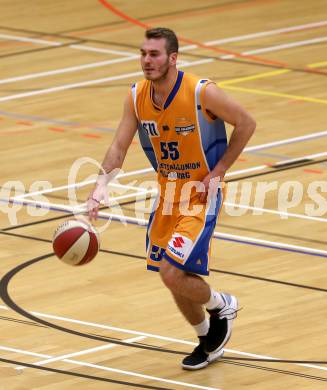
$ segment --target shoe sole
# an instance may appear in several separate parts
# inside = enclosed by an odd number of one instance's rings
[[[235,319],[226,320],[228,321],[228,329],[224,340],[223,341],[215,350],[211,351],[206,350],[205,352],[209,354],[213,354],[217,353],[222,350],[229,340],[231,336],[232,330],[233,320]],[[235,310],[239,309],[238,308],[238,302],[236,297],[231,295],[231,300],[230,307]]]
[[[210,364],[218,360],[223,357],[224,351],[223,349],[220,349],[218,352],[210,353],[206,361],[203,362],[195,366],[184,365],[183,362],[181,365],[184,370],[194,371],[197,370],[207,367]]]

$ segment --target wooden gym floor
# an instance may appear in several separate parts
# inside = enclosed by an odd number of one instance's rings
[[[326,389],[327,351],[326,203],[327,11],[325,0],[301,1],[284,0],[204,1],[157,1],[41,1],[1,0],[0,5],[0,99],[1,183],[0,227],[1,231],[0,272],[0,379],[0,390],[61,389],[221,389],[225,390]],[[156,274],[145,270],[145,227],[151,195],[147,182],[155,179],[136,137],[123,168],[125,174],[110,191],[117,205],[103,211],[96,227],[102,230],[110,215],[114,219],[101,235],[101,251],[93,262],[84,267],[70,268],[53,257],[51,241],[55,228],[85,201],[92,184],[75,188],[74,184],[90,180],[98,170],[93,161],[101,161],[120,118],[123,99],[132,83],[142,78],[137,55],[145,27],[159,25],[173,28],[181,38],[180,68],[205,77],[209,77],[246,107],[258,121],[257,131],[247,148],[227,176],[228,194],[213,240],[209,282],[218,289],[236,294],[242,306],[223,360],[197,372],[184,372],[179,365],[184,355],[193,349],[195,341],[193,329],[185,323]],[[272,187],[260,203],[263,185]],[[69,193],[76,190],[77,204],[71,203]],[[75,177],[72,171],[79,160],[80,165]],[[122,213],[126,224],[117,221]]]

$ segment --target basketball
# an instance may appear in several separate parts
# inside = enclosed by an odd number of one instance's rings
[[[70,219],[60,224],[54,232],[53,241],[53,250],[57,257],[63,262],[69,265],[78,266],[86,264],[93,260],[99,251],[100,244],[99,235],[96,229],[92,225],[80,220]]]

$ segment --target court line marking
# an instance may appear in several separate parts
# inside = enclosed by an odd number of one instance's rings
[[[9,40],[26,42],[44,45],[53,46],[57,46],[59,47],[65,45],[65,43],[56,41],[44,40],[14,35],[4,34],[0,34],[0,38]],[[86,51],[100,52],[101,53],[116,54],[124,56],[131,56],[137,54],[126,51],[110,49],[103,49],[87,45],[72,44],[64,47],[69,47],[77,50]]]
[[[142,187],[138,187],[130,185],[122,184],[112,182],[108,184],[108,186],[117,187],[115,188],[129,189],[137,191],[135,192],[138,193],[142,193],[147,194],[149,193],[147,189]],[[152,191],[151,189],[150,194]]]
[[[248,81],[251,81],[263,78],[276,76],[292,72],[294,71],[290,69],[283,69],[274,71],[261,73],[249,76],[242,77],[234,79],[223,81],[218,83],[218,86],[223,89],[228,89],[237,91],[263,95],[280,97],[294,100],[298,100],[305,101],[322,104],[327,104],[327,100],[323,99],[314,98],[297,95],[293,95],[279,92],[268,91],[261,89],[256,89],[244,87],[239,87],[231,86],[231,84],[235,84]],[[320,62],[318,63],[312,63],[307,65],[308,68],[318,68],[324,66],[327,62]]]
[[[102,67],[113,64],[131,61],[131,60],[135,60],[140,58],[139,54],[127,57],[117,58],[109,60],[91,63],[69,67],[53,70],[35,73],[3,79],[0,80],[0,84],[4,84],[21,81],[39,78],[60,74],[68,73],[70,72],[74,72],[87,69]],[[183,66],[190,64],[190,62],[184,61],[178,61],[178,67]]]
[[[278,51],[291,48],[302,46],[310,45],[327,41],[327,37],[320,37],[312,39],[299,41],[298,41],[277,45],[264,48],[256,49],[247,51],[240,53],[243,55],[249,55],[261,53],[265,53],[269,52]],[[225,55],[219,58],[224,59],[228,59],[235,58],[236,56],[232,54],[228,54],[230,55]]]
[[[47,71],[29,74],[0,80],[0,84],[4,84],[14,82],[45,77],[54,75],[61,74],[78,71],[86,69],[96,68],[118,63],[130,61],[134,59],[138,59],[140,55],[134,55],[133,57],[129,57],[117,58],[109,60],[91,63],[80,65],[69,67],[61,68],[54,70]]]
[[[217,40],[207,41],[206,44],[210,46],[225,43],[236,42],[244,40],[276,35],[284,33],[309,29],[313,27],[321,27],[327,25],[327,20],[306,24],[271,30],[243,35],[235,37],[219,39]]]
[[[225,205],[237,208],[256,211],[271,214],[273,214],[281,216],[285,216],[286,218],[290,217],[302,219],[313,220],[319,222],[327,222],[326,218],[313,217],[302,214],[300,214],[285,212],[272,209],[262,208],[239,204],[224,201],[224,205]],[[259,214],[254,214],[257,215]]]
[[[0,115],[3,116],[15,119],[23,120],[27,120],[35,122],[43,122],[48,123],[52,125],[54,124],[56,125],[72,127],[73,129],[77,127],[80,128],[85,127],[101,131],[113,131],[117,130],[112,128],[101,126],[101,123],[89,123],[87,122],[83,123],[72,121],[67,121],[59,119],[43,117],[42,116],[30,115],[5,111],[0,110]]]
[[[15,41],[26,42],[44,45],[53,46],[59,46],[63,45],[63,43],[54,41],[44,40],[33,38],[31,38],[20,36],[5,34],[0,33],[0,39],[14,40]]]
[[[309,68],[317,68],[322,67],[327,65],[327,61],[322,61],[324,62],[320,62],[308,65]]]
[[[32,96],[39,95],[67,90],[85,86],[94,85],[104,83],[109,81],[113,81],[135,77],[140,76],[144,73],[138,70],[137,72],[127,73],[115,76],[108,77],[104,78],[90,80],[76,83],[66,84],[54,87],[22,93],[0,97],[0,102],[13,100]]]
[[[227,85],[220,85],[220,82],[218,85],[222,88],[236,91],[259,95],[271,96],[276,97],[285,98],[293,100],[307,101],[308,102],[322,104],[327,104],[327,100],[320,99],[316,98],[304,97],[304,96],[281,93],[269,91],[258,89],[239,87]]]
[[[12,95],[8,95],[0,98],[0,102],[9,101],[22,98],[38,95],[52,93],[84,86],[94,85],[104,83],[106,82],[119,80],[143,75],[143,71],[136,71],[138,72],[126,73],[114,76],[103,78],[90,80],[76,83],[66,84],[48,88],[33,91]],[[186,67],[195,66],[215,61],[210,58],[208,59],[204,59],[187,63],[183,63],[178,67]]]
[[[125,333],[142,336],[181,344],[193,346],[197,345],[197,343],[192,342],[174,338],[167,337],[149,333],[131,330],[123,328],[114,327],[107,325],[100,324],[92,322],[83,321],[69,318],[47,314],[31,311],[30,313],[36,316],[72,323],[98,328],[116,331],[118,332]],[[280,358],[276,358],[264,355],[254,354],[237,350],[224,348],[225,351],[233,354],[252,357],[256,357],[264,359],[272,359],[281,360]],[[321,370],[327,370],[327,367],[323,367],[318,365],[310,365],[310,368]],[[289,363],[291,364],[301,366],[307,366],[307,364],[295,363]],[[0,304],[0,309],[9,310],[6,306]]]
[[[282,69],[280,70],[276,70],[262,73],[258,73],[250,76],[246,76],[238,78],[231,79],[224,81],[218,83],[219,86],[223,86],[233,84],[249,81],[255,80],[268,77],[276,76],[282,74],[289,73],[292,71],[289,69]]]
[[[94,368],[105,371],[113,372],[124,375],[137,377],[139,378],[177,385],[182,386],[199,389],[206,390],[220,390],[220,389],[183,382],[153,376],[142,374],[136,372],[124,370],[117,369],[96,364],[86,363],[86,362],[68,359],[63,359],[63,361],[71,364],[88,367]],[[0,345],[0,349],[5,350],[9,352],[19,353],[25,355],[40,357],[52,359],[52,355],[47,355],[38,353],[34,353],[29,351],[1,346]]]
[[[96,179],[71,185],[67,186],[67,185],[50,189],[28,193],[24,193],[11,198],[10,199],[15,201],[18,200],[27,198],[27,197],[50,193],[70,188],[80,188],[89,184],[95,183]],[[120,188],[131,189],[135,190],[136,192],[132,194],[128,194],[110,198],[110,200],[114,200],[114,201],[118,200],[125,199],[124,196],[136,196],[141,194],[145,195],[158,192],[154,190],[148,190],[142,187],[137,187],[126,185],[121,184],[109,183],[109,186]],[[67,206],[62,204],[57,205],[63,206]]]
[[[276,141],[259,145],[247,147],[244,150],[244,152],[250,152],[258,150],[266,149],[283,145],[305,141],[321,137],[327,136],[327,131],[320,131],[322,132],[318,132],[306,135],[295,137],[285,139],[278,141]]]
[[[299,161],[299,162],[305,159],[309,160],[313,159],[313,160],[317,158],[324,157],[327,155],[327,152],[319,152],[321,153],[317,153],[303,156],[289,159],[285,159],[274,163],[272,167],[292,163]],[[256,170],[260,170],[264,168],[268,168],[272,166],[268,164],[264,164],[259,166],[241,170],[228,173],[224,176],[227,176],[225,177],[232,176],[242,173],[246,173],[248,169],[248,172]],[[256,149],[252,148],[251,150],[258,150],[258,148]],[[247,149],[246,147],[244,150]]]
[[[214,233],[214,237],[219,238],[230,238],[236,240],[240,240],[255,243],[259,243],[275,247],[277,246],[288,249],[293,249],[299,251],[303,251],[307,252],[309,251],[313,253],[322,254],[327,255],[327,251],[313,248],[295,245],[284,243],[265,240],[246,236],[235,235],[231,234],[223,233],[215,231]]]
[[[240,351],[237,351],[239,355],[242,355],[257,358],[263,359],[282,360],[282,359],[277,358],[269,356],[267,356],[256,354],[244,353]],[[320,369],[324,371],[327,371],[327,367],[306,363],[290,363],[293,364],[298,365],[300,366],[312,368],[316,369]],[[225,349],[225,351],[227,351],[231,353],[235,353],[235,351],[233,350],[229,350]]]
[[[218,83],[218,86],[224,89],[228,89],[237,91],[246,92],[257,94],[280,97],[295,100],[299,100],[317,103],[322,104],[327,104],[327,100],[296,95],[287,94],[283,93],[266,91],[266,90],[241,87],[230,86],[232,84],[236,84],[242,82],[250,81],[268,77],[278,76],[279,75],[289,73],[294,71],[290,69],[283,69],[274,71],[261,73],[250,76],[243,77],[224,81]],[[318,63],[312,63],[306,66],[309,68],[318,68],[324,66],[327,62],[320,62]]]
[[[118,344],[109,344],[111,343],[83,350],[59,356],[52,357],[48,359],[39,361],[32,364],[39,365],[43,365],[57,361],[60,361],[69,358],[77,356],[79,356],[91,353],[100,351],[114,348],[118,346]],[[138,336],[136,337],[135,337],[123,340],[122,341],[126,343],[132,343],[138,341],[144,340],[147,336]],[[21,366],[19,366],[14,368],[17,370],[25,370],[29,367]]]
[[[282,165],[286,163],[291,163],[295,162],[300,161],[303,159],[313,159],[326,156],[327,154],[327,152],[320,152],[322,153],[318,153],[302,156],[304,157],[299,157],[286,160],[283,160],[275,163],[275,165]]]
[[[114,327],[97,323],[87,321],[83,321],[61,316],[54,316],[54,315],[31,311],[30,313],[36,316],[52,319],[59,320],[59,321],[68,322],[81,325],[85,325],[101,329],[111,330],[116,331],[121,333],[125,333],[139,336],[143,336],[152,338],[162,340],[169,342],[176,342],[181,344],[190,345],[192,346],[197,344],[193,342],[177,339],[173,338],[139,331],[131,330],[124,328]],[[10,310],[6,305],[0,305],[0,309]]]
[[[294,71],[291,69],[279,69],[281,70],[276,70],[262,73],[258,73],[250,76],[246,76],[238,78],[231,79],[220,82],[219,85],[222,86],[240,83],[242,82],[251,81],[263,78],[277,76],[283,74],[289,73]],[[317,68],[325,66],[327,64],[327,60],[323,62],[313,63],[307,65],[308,68]]]
[[[134,53],[131,52],[118,50],[108,49],[99,48],[87,45],[75,44],[71,44],[73,45],[69,45],[69,47],[74,49],[86,51],[97,52],[101,53],[114,54],[131,57],[135,56],[136,55],[135,51]]]

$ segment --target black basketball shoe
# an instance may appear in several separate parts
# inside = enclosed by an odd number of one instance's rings
[[[206,336],[199,336],[199,344],[195,348],[192,353],[184,358],[182,362],[182,368],[186,370],[197,370],[205,367],[222,357],[224,352],[221,348],[217,353],[206,353],[204,349],[204,344]]]

